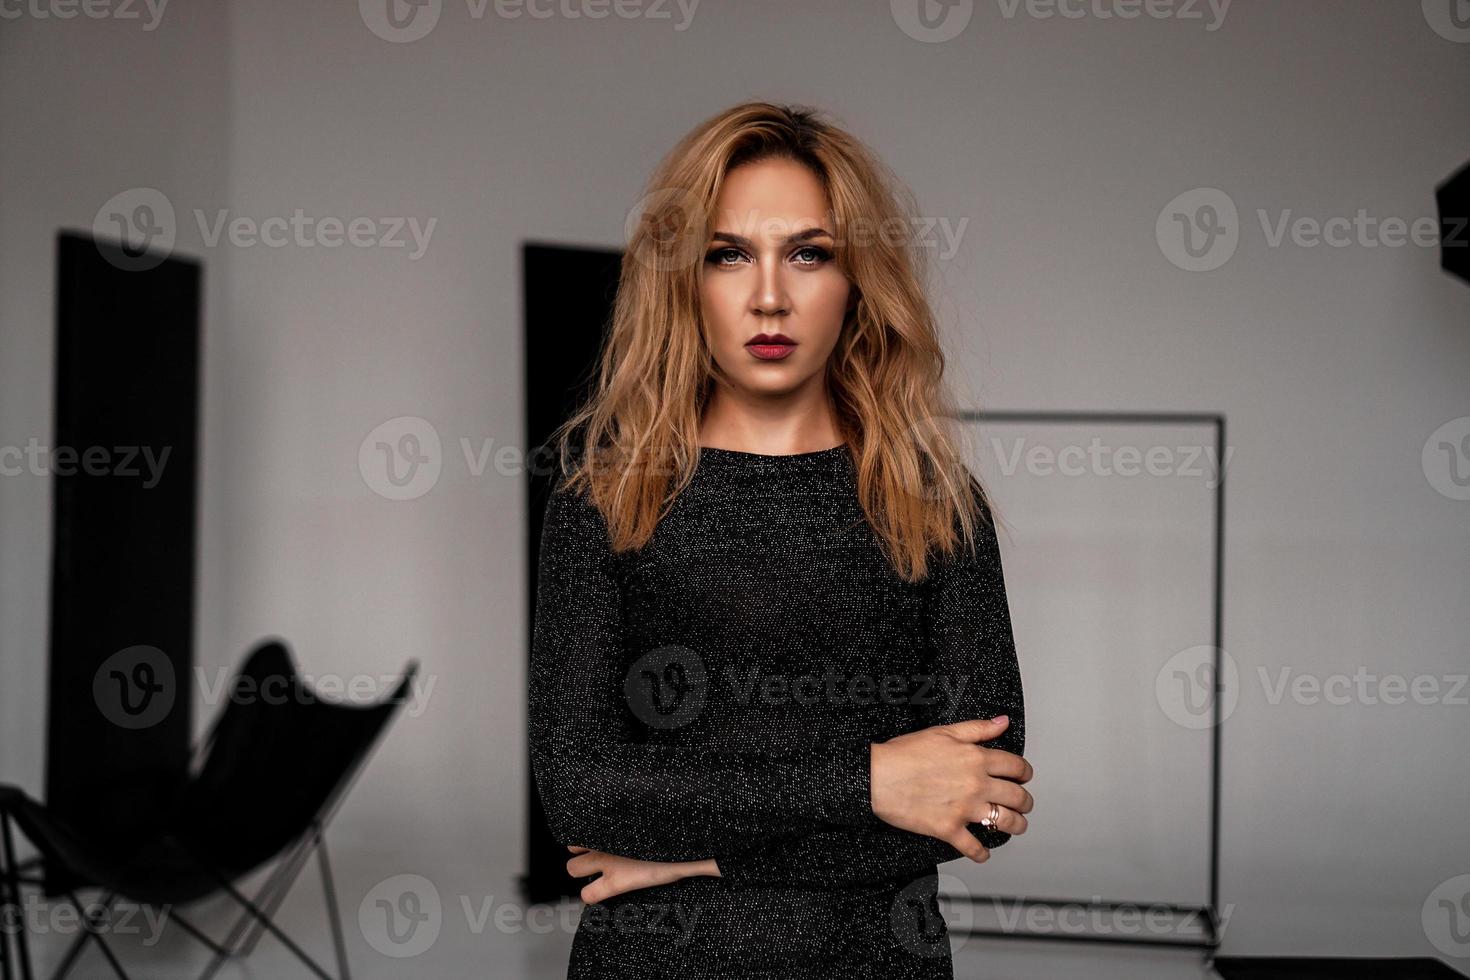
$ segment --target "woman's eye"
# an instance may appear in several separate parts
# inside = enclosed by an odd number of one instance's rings
[[[718,265],[728,265],[734,263],[725,261],[726,258],[739,258],[740,254],[738,250],[732,247],[725,247],[713,251],[708,254],[707,259],[712,262]]]
[[[799,266],[816,266],[832,258],[831,253],[819,246],[804,246],[791,253]],[[739,249],[727,246],[710,251],[706,257],[709,262],[718,266],[731,266],[744,260],[745,256]]]

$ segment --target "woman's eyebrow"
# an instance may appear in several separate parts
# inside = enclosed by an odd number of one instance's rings
[[[834,237],[831,233],[819,226],[794,233],[785,238],[782,244],[788,244],[820,237]],[[731,232],[715,231],[712,235],[713,240],[726,242],[730,244],[748,247],[752,245],[751,240],[745,237]]]

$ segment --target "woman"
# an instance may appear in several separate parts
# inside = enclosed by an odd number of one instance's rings
[[[990,506],[941,419],[943,358],[919,276],[919,253],[899,231],[912,226],[880,164],[851,136],[802,109],[750,102],[715,115],[684,138],[657,169],[626,255],[595,396],[556,434],[563,477],[547,504],[542,538],[530,677],[530,735],[535,779],[552,831],[570,849],[569,873],[588,879],[568,977],[952,978],[950,947],[936,900],[937,864],[965,856],[978,862],[1027,826],[1032,768],[1025,760],[1022,689]]]

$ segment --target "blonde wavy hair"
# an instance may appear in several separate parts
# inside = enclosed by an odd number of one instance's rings
[[[826,384],[838,427],[852,453],[861,507],[896,574],[910,582],[925,578],[932,548],[947,556],[960,546],[975,548],[978,516],[992,512],[988,495],[963,462],[935,319],[922,285],[926,254],[912,236],[915,210],[912,195],[865,145],[809,108],[758,101],[736,105],[703,121],[677,143],[649,178],[636,224],[631,223],[610,328],[604,335],[595,390],[549,439],[568,487],[585,489],[606,520],[614,552],[641,548],[695,472],[701,418],[719,371],[704,335],[699,286],[718,196],[725,176],[738,165],[771,158],[786,158],[809,167],[825,188],[836,242],[834,259],[859,294],[826,365]],[[896,228],[910,230],[901,236],[869,232]]]

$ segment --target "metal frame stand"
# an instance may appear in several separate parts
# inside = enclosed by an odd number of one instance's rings
[[[1148,903],[1033,897],[939,895],[939,900],[972,905],[1001,902],[1014,907],[1084,907],[1090,911],[1105,911],[1122,908],[1164,909],[1176,915],[1202,915],[1203,938],[1174,940],[1130,935],[1117,936],[1083,933],[1003,930],[975,927],[954,932],[967,936],[1143,945],[1205,950],[1208,961],[1220,944],[1219,888],[1220,793],[1223,719],[1221,715],[1222,678],[1220,656],[1223,638],[1224,474],[1223,465],[1215,491],[1213,514],[1213,684],[1211,739],[1208,902],[1195,906],[1170,903]],[[1183,412],[1002,411],[978,412],[966,411],[958,416],[964,422],[1020,422],[1172,425],[1207,425],[1213,427],[1217,460],[1225,460],[1225,418],[1223,414]]]

